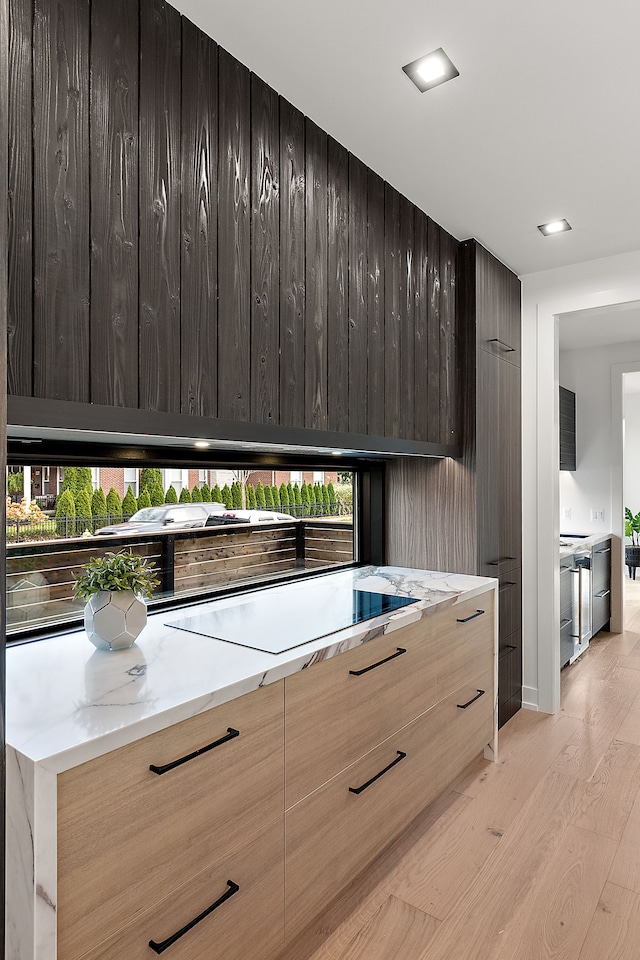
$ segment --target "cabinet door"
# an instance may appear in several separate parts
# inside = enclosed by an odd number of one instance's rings
[[[598,594],[610,589],[611,581],[611,540],[607,540],[594,546],[592,553],[592,590],[594,597]]]
[[[480,245],[476,243],[476,297],[477,345],[482,350],[518,366],[520,365],[521,321],[520,296],[520,281],[509,269]]]
[[[499,576],[499,628],[500,652],[510,636],[521,628],[521,570],[517,568]]]
[[[521,566],[521,405],[520,370],[515,365],[499,361],[497,370],[499,397],[500,423],[499,427],[500,439],[499,451],[501,511],[501,555],[505,558],[511,558],[513,568]]]

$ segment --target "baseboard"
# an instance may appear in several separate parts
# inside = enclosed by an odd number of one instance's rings
[[[538,689],[532,687],[522,686],[522,708],[538,712],[539,709],[538,702]]]

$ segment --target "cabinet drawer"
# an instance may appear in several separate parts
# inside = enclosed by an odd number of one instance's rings
[[[491,670],[432,708],[286,812],[286,877],[285,922],[286,938],[290,939],[301,931],[317,912],[318,904],[327,903],[371,861],[491,740],[493,727],[493,674]],[[456,706],[474,700],[465,710]],[[479,688],[485,693],[476,700]]]
[[[490,591],[472,599],[447,608],[441,622],[439,634],[440,655],[438,661],[438,693],[440,699],[457,690],[470,679],[493,666],[495,645],[494,632],[494,592]]]
[[[508,573],[499,575],[499,637],[501,642],[521,628],[521,569],[514,569]]]
[[[610,590],[602,591],[602,595],[594,595],[592,601],[592,634],[594,635],[606,625],[610,618]]]
[[[501,647],[498,667],[499,671],[499,698],[501,702],[508,700],[521,691],[522,683],[522,662],[521,635],[518,630],[509,639],[505,645]]]
[[[201,870],[202,866],[237,848],[243,840],[283,813],[283,681],[256,691],[65,772],[58,779],[58,939],[60,960],[77,957],[87,950],[87,917],[91,918],[92,942],[99,942]],[[159,775],[151,771],[150,764],[162,766],[221,741],[218,745]]]
[[[226,899],[167,948],[166,956],[172,960],[274,960],[282,952],[284,928],[283,907],[283,824],[281,819],[239,851],[219,860],[180,887],[141,916],[90,952],[83,960],[147,960],[158,955],[149,945],[150,940],[160,945],[181,930],[226,895]]]
[[[438,616],[429,616],[285,679],[286,807],[290,807],[434,704],[437,690],[437,662],[435,637],[438,631]]]

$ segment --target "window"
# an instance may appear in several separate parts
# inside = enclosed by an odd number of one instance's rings
[[[324,471],[313,471],[313,482],[314,484],[318,483],[323,484],[325,475]]]
[[[341,482],[323,484],[324,470],[265,469],[260,462],[253,470],[238,468],[165,467],[149,468],[109,463],[87,470],[83,466],[47,464],[51,477],[70,478],[69,491],[83,506],[82,521],[76,520],[77,513],[60,511],[60,494],[27,516],[9,516],[7,522],[7,617],[9,638],[43,635],[54,626],[81,623],[84,602],[73,598],[74,584],[66,571],[87,562],[89,544],[92,557],[124,548],[152,557],[160,584],[149,606],[186,603],[195,598],[227,593],[232,589],[305,576],[361,561],[355,531],[358,527],[357,473],[348,470],[341,474]],[[83,482],[91,504],[96,481],[105,496],[113,489],[108,506],[108,518],[87,516],[87,497],[82,495]],[[147,491],[151,506],[123,511],[118,507],[129,489],[136,498]],[[209,500],[191,503],[193,486],[201,496],[197,481],[208,475],[215,484],[204,489]]]

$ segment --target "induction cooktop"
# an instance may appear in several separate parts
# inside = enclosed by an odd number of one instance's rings
[[[354,589],[351,584],[336,588],[334,583],[314,581],[257,593],[241,603],[221,609],[212,609],[165,624],[176,629],[231,643],[251,649],[277,655],[346,628],[417,602],[415,599]]]

